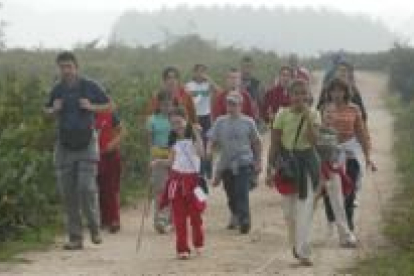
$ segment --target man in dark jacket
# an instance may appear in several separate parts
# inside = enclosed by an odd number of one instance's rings
[[[81,209],[86,217],[91,236],[91,241],[95,244],[102,243],[100,232],[100,215],[96,180],[99,157],[97,134],[94,128],[95,122],[95,113],[105,111],[110,108],[109,100],[99,85],[94,82],[79,75],[78,64],[75,55],[70,52],[63,52],[57,56],[57,62],[60,72],[60,79],[51,91],[49,99],[45,107],[45,113],[57,116],[58,137],[55,149],[55,167],[59,189],[61,193],[66,215],[66,223],[69,240],[63,247],[67,250],[79,250],[83,248],[83,235]]]

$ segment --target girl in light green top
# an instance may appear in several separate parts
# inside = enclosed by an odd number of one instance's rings
[[[289,151],[295,156],[299,166],[297,174],[291,184],[294,186],[296,193],[283,195],[283,200],[282,204],[288,229],[289,239],[293,248],[293,256],[298,259],[302,265],[308,266],[312,265],[310,258],[310,234],[314,202],[314,197],[319,185],[319,159],[314,148],[316,142],[319,122],[317,113],[311,111],[308,105],[309,86],[307,82],[300,80],[294,80],[289,88],[289,93],[291,100],[291,106],[280,111],[275,117],[271,138],[271,144],[268,159],[268,165],[266,181],[269,186],[275,185],[275,175],[278,171],[276,164],[276,160],[279,155]],[[297,134],[298,136],[297,140],[295,144]]]

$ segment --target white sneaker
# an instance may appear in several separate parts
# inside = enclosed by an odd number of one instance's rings
[[[326,233],[327,238],[331,238],[334,237],[335,233],[335,223],[329,222],[327,225],[327,235]]]

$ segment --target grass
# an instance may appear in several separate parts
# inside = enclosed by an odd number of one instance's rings
[[[397,164],[399,186],[390,204],[387,208],[385,216],[385,224],[383,232],[390,245],[387,249],[381,250],[366,260],[360,262],[352,272],[353,275],[398,276],[406,276],[414,275],[414,188],[413,184],[414,174],[414,130],[411,126],[414,121],[414,104],[402,106],[396,98],[392,97],[387,102],[396,119],[394,128],[396,137],[394,147],[394,154]]]
[[[1,243],[0,258],[0,262],[25,262],[27,261],[23,258],[18,257],[18,255],[24,252],[33,251],[44,250],[51,246],[54,243],[56,235],[63,232],[63,225],[56,223],[54,223],[41,229],[37,231],[33,229],[29,229],[25,230],[19,235],[19,239],[8,241]]]
[[[60,215],[55,222],[45,226],[38,230],[29,228],[25,230],[15,239],[0,243],[0,262],[19,263],[26,262],[29,261],[19,256],[21,254],[25,252],[47,250],[50,246],[54,244],[56,236],[64,234],[63,219]],[[142,183],[139,183],[135,185],[125,185],[128,187],[121,190],[121,202],[122,206],[127,206],[135,204],[140,199],[146,196],[147,190],[146,186]]]

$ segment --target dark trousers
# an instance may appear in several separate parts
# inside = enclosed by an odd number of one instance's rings
[[[354,212],[355,206],[354,206],[356,195],[356,183],[360,170],[359,164],[357,160],[353,159],[349,159],[346,164],[346,173],[351,179],[354,185],[351,193],[345,197],[345,201],[344,204],[347,217],[348,225],[351,231],[354,231],[355,226],[354,223]],[[335,222],[335,217],[328,197],[325,193],[324,198],[324,202],[326,215],[329,222]]]
[[[206,148],[208,139],[207,134],[211,127],[212,123],[211,117],[210,115],[206,115],[204,116],[198,116],[198,121],[202,129],[202,136],[205,148]],[[212,176],[212,164],[211,160],[203,160],[201,164],[201,174],[205,177],[209,178],[209,180]]]
[[[232,171],[228,170],[223,172],[223,178],[224,188],[228,201],[228,206],[230,211],[232,215],[236,217],[241,225],[250,225],[250,217],[249,194],[250,184],[253,174],[253,170],[251,166],[244,166],[246,167],[241,167],[236,175]]]

